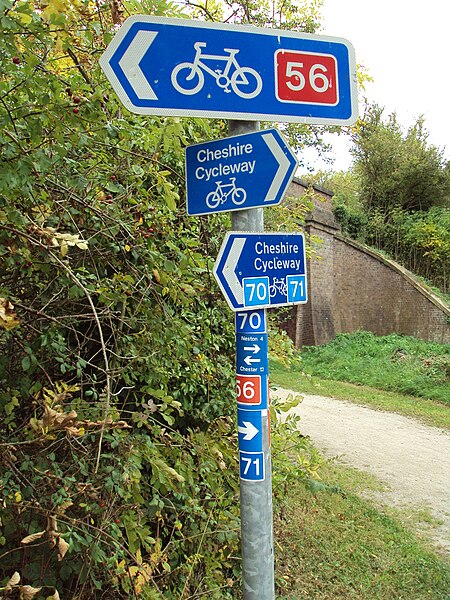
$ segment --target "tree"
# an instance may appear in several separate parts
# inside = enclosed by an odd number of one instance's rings
[[[441,205],[450,205],[450,174],[448,164],[443,155],[443,151],[436,147],[427,143],[428,134],[425,129],[423,117],[419,117],[405,134],[399,124],[395,113],[390,114],[387,119],[383,119],[384,108],[374,105],[366,105],[364,114],[353,129],[352,138],[354,145],[351,151],[354,157],[354,169],[360,180],[360,196],[363,206],[370,212],[376,208],[386,213],[395,208],[407,210],[426,210],[432,206]]]

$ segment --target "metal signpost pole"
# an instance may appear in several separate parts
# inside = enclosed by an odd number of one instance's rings
[[[271,465],[269,412],[267,407],[261,416],[262,428],[262,453],[264,480],[246,480],[241,477],[240,491],[241,542],[243,566],[243,590],[244,600],[275,600],[274,583],[273,527],[272,522],[272,474]],[[246,210],[231,212],[232,231],[259,232],[264,232],[264,223],[263,208],[255,208]],[[238,135],[259,130],[259,123],[250,121],[229,121],[229,135]],[[257,312],[262,318],[262,323],[258,322],[267,337],[266,318],[266,310],[262,309]],[[268,372],[263,377],[263,386],[268,384]],[[240,331],[245,333],[245,326],[241,325]],[[239,319],[239,314],[235,317]],[[238,322],[236,326],[238,332]]]

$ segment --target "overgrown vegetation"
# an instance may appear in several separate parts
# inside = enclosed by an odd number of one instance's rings
[[[0,594],[28,598],[194,598],[206,593],[213,599],[239,597],[238,473],[234,413],[234,320],[212,279],[212,264],[228,222],[227,217],[186,218],[184,191],[184,146],[226,135],[225,122],[138,117],[124,111],[99,70],[98,59],[124,16],[135,5],[50,2],[37,8],[33,2],[0,0],[0,69],[0,393]],[[283,452],[283,440],[288,438],[302,461],[285,456],[278,467],[279,489],[315,470],[317,458],[309,443],[296,432],[294,424],[278,423],[274,412],[273,444]],[[183,16],[175,4],[138,5],[141,12]],[[292,18],[298,7],[291,5],[285,14]],[[307,20],[313,28],[314,1]]]
[[[450,404],[450,345],[433,343],[406,336],[394,334],[379,337],[369,332],[358,332],[353,334],[340,334],[331,342],[322,346],[303,348],[301,355],[301,367],[305,373],[323,378],[350,382],[355,384],[368,385],[379,389],[402,393]]]

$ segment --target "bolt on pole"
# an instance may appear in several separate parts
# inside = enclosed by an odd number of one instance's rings
[[[271,465],[269,412],[267,408],[262,415],[262,454],[264,462],[264,479],[260,481],[248,481],[241,478],[240,485],[241,551],[242,549],[243,593],[244,600],[275,600],[274,577],[273,529],[272,504],[272,474]],[[259,232],[264,232],[264,223],[263,208],[254,208],[231,212],[232,231]],[[229,121],[229,135],[237,135],[259,131],[259,123],[252,121]],[[260,311],[266,323],[266,313],[265,309]]]

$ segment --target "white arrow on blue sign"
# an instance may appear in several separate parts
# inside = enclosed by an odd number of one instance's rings
[[[304,237],[302,233],[243,233],[229,232],[225,238],[214,266],[214,275],[232,310],[264,308],[306,303],[307,297],[306,264]]]
[[[247,410],[246,409],[238,408],[237,414],[238,424],[238,440],[239,450],[249,452],[258,452],[262,451],[263,439],[262,433],[263,429],[263,425],[262,423],[263,411]],[[267,417],[267,409],[264,413]]]
[[[346,125],[355,123],[357,116],[356,71],[353,47],[344,39],[273,29],[140,15],[127,18],[100,59],[100,64],[121,101],[130,111],[140,114],[211,117],[235,119]]]
[[[189,215],[199,215],[279,204],[297,168],[297,160],[293,152],[276,129],[270,129],[194,145],[186,147],[186,171],[187,211]]]

